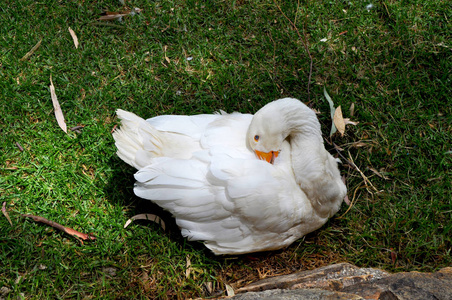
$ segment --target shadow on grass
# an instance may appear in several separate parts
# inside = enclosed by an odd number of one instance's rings
[[[128,207],[129,218],[139,214],[153,214],[159,216],[165,224],[165,230],[157,223],[145,220],[135,220],[134,223],[148,227],[150,231],[155,230],[160,230],[172,240],[178,243],[182,249],[186,245],[198,251],[204,252],[204,255],[215,257],[215,255],[210,251],[200,242],[190,242],[182,236],[174,218],[170,213],[151,201],[137,197],[133,191],[135,180],[133,175],[136,173],[136,169],[127,165],[120,158],[115,155],[110,159],[109,164],[113,169],[110,180],[106,186],[104,191],[107,198],[113,205],[117,206]]]

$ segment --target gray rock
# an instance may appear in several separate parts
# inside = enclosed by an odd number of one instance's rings
[[[249,292],[235,296],[230,299],[237,300],[300,300],[300,299],[307,300],[322,300],[326,299],[331,300],[360,300],[365,298],[352,294],[348,294],[339,292],[316,289],[285,290],[277,289],[272,290],[268,290],[259,292]]]
[[[298,272],[293,274],[269,278],[258,281],[242,288],[237,291],[239,293],[253,291],[260,291],[272,289],[291,289],[314,288],[320,288],[328,290],[339,290],[342,288],[359,283],[371,281],[389,276],[390,274],[384,271],[378,269],[364,268],[359,268],[353,265],[346,263],[340,263],[312,270]]]
[[[364,297],[367,299],[382,299],[383,296],[388,297],[391,295],[392,299],[404,300],[419,299],[425,300],[430,299],[436,299],[452,300],[452,268],[445,268],[433,273],[407,272],[393,274],[382,279],[371,282],[362,283],[340,289],[341,291],[356,294]],[[372,295],[379,297],[377,298],[371,298]]]
[[[293,274],[264,279],[237,290],[238,295],[230,298],[236,300],[267,299],[283,300],[302,299],[369,299],[392,300],[426,300],[430,299],[441,300],[452,300],[452,268],[445,268],[433,273],[407,272],[391,274],[378,269],[362,268],[346,263],[342,263],[308,271],[298,272]]]

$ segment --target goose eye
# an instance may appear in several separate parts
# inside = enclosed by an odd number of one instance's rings
[[[255,135],[254,138],[254,139],[257,143],[259,140],[259,135]]]

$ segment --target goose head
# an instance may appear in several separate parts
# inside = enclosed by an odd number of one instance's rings
[[[265,160],[270,163],[273,163],[275,159],[279,155],[284,141],[289,135],[288,126],[285,114],[282,110],[283,99],[272,102],[264,106],[254,115],[247,132],[247,141],[249,145],[259,159]]]
[[[284,98],[269,103],[263,107],[254,115],[247,132],[247,141],[249,146],[256,154],[259,159],[265,160],[272,164],[281,150],[283,143],[290,135],[292,138],[305,136],[306,137],[312,134],[318,139],[320,136],[320,126],[314,112],[299,100],[292,98]]]

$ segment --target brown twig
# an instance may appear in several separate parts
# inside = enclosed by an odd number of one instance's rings
[[[22,153],[24,150],[20,143],[18,142],[15,143],[18,148]]]
[[[349,156],[350,159],[345,158],[339,151],[340,147],[338,146],[333,142],[331,142],[336,150],[340,157],[346,161],[347,161],[347,163],[358,171],[363,179],[366,187],[369,192],[369,193],[373,193],[369,191],[369,185],[375,192],[379,192],[378,191],[375,187],[370,181],[356,165],[351,157],[350,152],[348,152]]]
[[[307,28],[305,27],[303,33],[303,38],[294,22],[283,12],[281,8],[276,1],[277,0],[273,0],[275,4],[284,17],[287,19],[296,32],[303,45],[308,56],[310,60],[310,65],[308,79],[307,93],[308,95],[308,104],[310,101],[310,89],[312,74],[313,61],[312,56],[309,50],[307,34],[306,35]],[[307,13],[305,16],[305,26],[306,26],[308,20],[307,17]]]
[[[79,126],[75,126],[71,128],[70,127],[70,131],[75,131],[80,132],[80,129],[82,129],[85,127],[82,125],[77,125]]]
[[[79,232],[71,228],[66,227],[60,224],[53,221],[51,221],[43,217],[27,214],[21,214],[22,217],[26,217],[31,218],[36,222],[40,222],[46,224],[64,232],[68,234],[79,238],[83,240],[95,240],[96,238],[90,234],[87,234]]]
[[[116,124],[115,124],[112,129],[111,132],[112,133],[116,130],[117,126]]]

